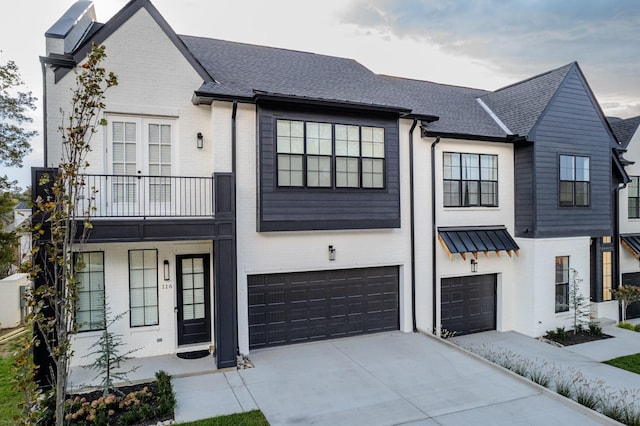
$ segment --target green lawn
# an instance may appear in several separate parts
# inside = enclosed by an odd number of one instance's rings
[[[12,368],[13,359],[5,348],[0,348],[0,425],[13,425],[16,423],[13,419],[15,415],[19,414],[17,405],[20,401],[20,395],[13,389],[11,381],[14,375]]]
[[[181,426],[268,426],[269,424],[261,411],[257,410],[224,416],[223,416],[186,423],[180,423]]]
[[[625,356],[609,360],[604,362],[604,363],[639,374],[640,374],[640,353],[632,355]]]

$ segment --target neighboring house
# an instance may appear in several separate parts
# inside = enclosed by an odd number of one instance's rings
[[[619,225],[621,237],[620,243],[622,248],[620,257],[621,273],[621,283],[625,285],[640,285],[640,172],[640,116],[622,120],[610,120],[612,128],[621,144],[621,148],[625,151],[624,155],[627,161],[626,170],[631,180],[628,185],[620,190],[619,203]],[[627,318],[640,318],[640,303],[633,303],[627,309]]]
[[[114,328],[138,357],[204,349],[215,343],[218,367],[234,366],[237,353],[272,346],[390,330],[431,332],[441,327],[461,334],[485,330],[514,330],[533,336],[570,323],[567,292],[571,267],[581,274],[583,295],[592,297],[594,317],[618,319],[607,291],[618,282],[615,215],[617,187],[628,180],[618,157],[618,143],[576,62],[493,92],[378,75],[350,59],[175,34],[149,0],[132,0],[106,24],[96,23],[91,1],[79,1],[47,32],[46,78],[45,168],[34,170],[34,194],[42,194],[37,177],[59,163],[60,151],[57,127],[74,83],[72,68],[84,59],[92,43],[107,45],[106,68],[118,75],[119,85],[109,90],[104,115],[109,125],[94,136],[87,181],[98,189],[91,236],[79,254],[87,266],[79,274],[81,288],[78,315],[81,331],[74,340],[75,365],[103,329],[105,303],[113,313],[130,312]]]
[[[17,231],[19,239],[17,266],[21,265],[24,261],[30,258],[31,250],[31,234],[22,228],[26,225],[26,220],[30,218],[31,214],[31,209],[26,201],[22,201],[16,205],[13,210],[14,214],[13,229]]]

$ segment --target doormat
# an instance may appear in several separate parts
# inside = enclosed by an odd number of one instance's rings
[[[210,352],[207,350],[198,350],[200,351],[195,351],[179,353],[176,354],[178,358],[185,359],[198,359],[203,358],[210,355]]]

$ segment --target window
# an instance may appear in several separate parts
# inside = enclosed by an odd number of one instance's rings
[[[602,239],[602,284],[603,286],[602,297],[604,301],[612,300],[612,288],[613,276],[612,251],[613,249],[611,236],[604,236]]]
[[[628,185],[628,215],[629,219],[636,219],[640,218],[640,193],[639,176],[630,176],[631,181]]]
[[[560,155],[560,206],[589,206],[590,201],[589,192],[590,194],[589,158],[587,157],[564,155]]]
[[[498,206],[498,162],[497,155],[479,154],[472,154],[445,152],[443,155],[444,207],[464,207],[477,206],[494,207]]]
[[[383,128],[325,123],[285,120],[277,120],[276,126],[277,162],[277,185],[281,187],[335,188],[384,188],[385,137]]]
[[[110,124],[108,132],[111,143],[111,170],[113,175],[112,182],[113,202],[117,204],[132,204],[140,202],[155,203],[171,203],[172,145],[175,130],[172,121],[158,118],[139,118],[133,117],[124,119],[118,116],[109,120]],[[148,181],[139,180],[140,175],[150,175]]]
[[[159,323],[158,318],[158,277],[157,254],[157,250],[129,250],[129,280],[130,302],[130,323],[132,327],[156,325]]]
[[[85,252],[75,254],[75,263],[77,270],[75,276],[77,281],[78,299],[76,306],[76,322],[79,331],[84,331],[101,330],[105,328],[105,299],[104,276],[104,252]]]
[[[569,256],[560,256],[555,258],[555,313],[564,312],[569,310]]]

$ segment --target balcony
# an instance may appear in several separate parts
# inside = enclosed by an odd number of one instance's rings
[[[84,184],[78,205],[78,212],[85,212],[89,210],[92,218],[199,218],[212,218],[215,214],[214,194],[215,182],[215,177],[157,176],[85,174],[84,179]]]

